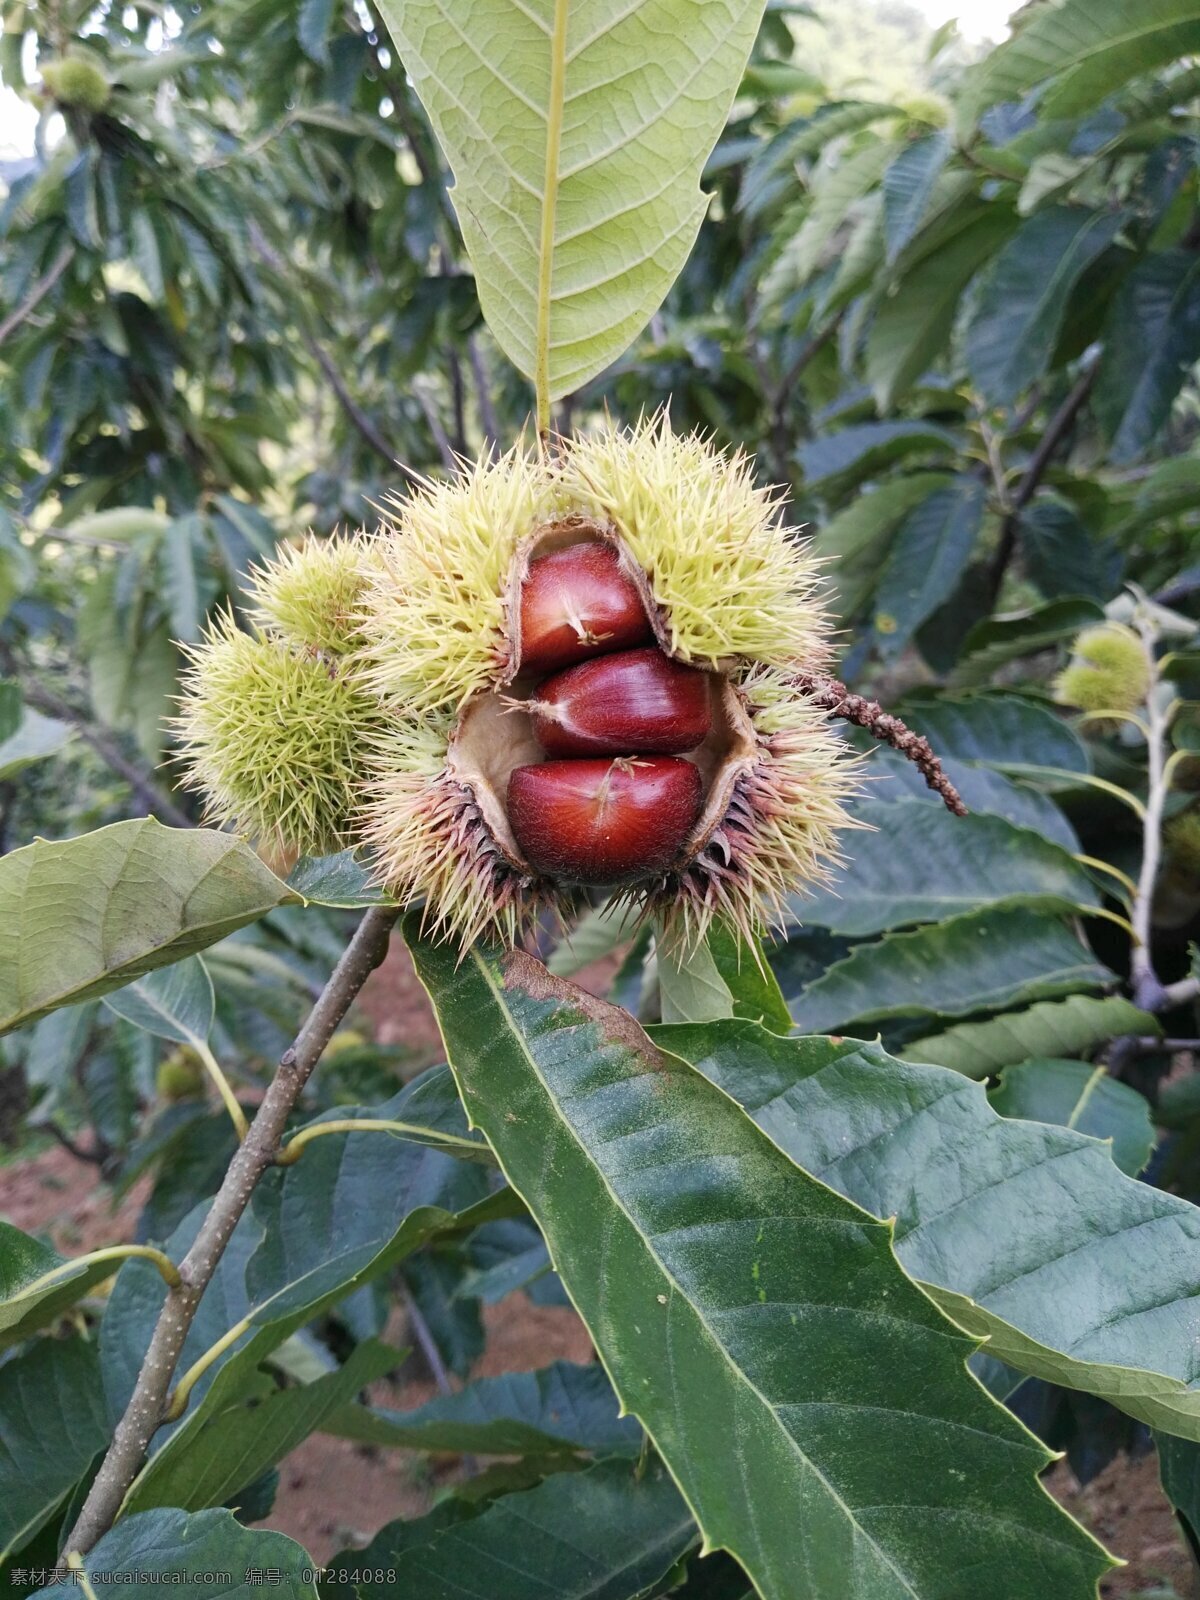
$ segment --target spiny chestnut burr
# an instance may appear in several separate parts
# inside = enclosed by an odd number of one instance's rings
[[[699,815],[703,784],[698,768],[680,757],[658,757],[554,761],[514,769],[508,784],[508,813],[514,836],[532,866],[541,873],[576,883],[596,885],[631,882],[666,869],[676,860]]]
[[[569,546],[534,558],[522,587],[520,605],[520,643],[522,671],[545,674],[604,652],[624,650],[651,640],[652,631],[639,591],[631,576],[622,568],[619,554],[610,543],[593,541]]]
[[[703,672],[671,660],[654,646],[605,656],[579,664],[545,680],[527,702],[535,736],[549,755],[559,757],[642,754],[681,754],[699,747],[712,728],[709,676]]]
[[[835,859],[855,767],[828,720],[856,700],[827,676],[831,646],[816,565],[743,454],[720,455],[704,437],[675,435],[664,413],[627,431],[606,420],[551,450],[518,448],[421,487],[397,503],[376,534],[331,542],[309,540],[256,574],[246,619],[226,617],[192,648],[177,729],[187,781],[204,792],[210,818],[311,856],[353,847],[369,851],[374,879],[402,904],[421,903],[426,932],[465,945],[483,935],[517,943],[549,913],[575,914],[579,883],[616,882],[630,906],[693,943],[718,918],[749,934],[793,911],[794,897]],[[678,672],[696,668],[707,685],[711,728],[685,760],[678,753],[703,735],[698,707],[686,700],[664,720],[681,728],[668,752],[646,726],[649,696],[581,697],[575,737],[629,740],[616,756],[545,757],[535,714],[549,747],[562,729],[551,685],[537,709],[526,698],[546,678],[593,659],[620,678],[619,656],[657,644]],[[874,732],[897,719],[866,719]]]

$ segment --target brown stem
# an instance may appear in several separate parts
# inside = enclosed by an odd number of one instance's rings
[[[944,771],[927,738],[914,732],[898,717],[885,711],[879,703],[849,691],[845,685],[834,678],[822,675],[799,674],[796,681],[814,703],[827,711],[869,731],[875,738],[890,745],[918,768],[929,788],[939,794],[950,811],[961,817],[969,814],[966,805]]]
[[[152,778],[124,755],[113,733],[92,723],[80,712],[38,681],[22,675],[19,680],[23,698],[33,708],[70,723],[112,771],[125,780],[146,809],[172,827],[189,828],[194,826],[193,819],[156,785]]]
[[[130,1399],[82,1509],[63,1546],[63,1561],[68,1553],[86,1554],[114,1523],[156,1430],[163,1422],[170,1386],[183,1345],[202,1297],[260,1178],[273,1164],[290,1115],[321,1054],[371,972],[383,961],[399,910],[394,907],[373,907],[366,913],[291,1048],[285,1052],[246,1137],[237,1150],[192,1247],[179,1265],[180,1286],[168,1291]]]
[[[44,276],[35,284],[27,295],[0,324],[0,345],[34,311],[43,298],[47,295],[70,265],[76,254],[75,245],[69,244],[63,248]]]
[[[1009,563],[1016,549],[1022,512],[1035,495],[1056,452],[1089,398],[1097,377],[1098,365],[1094,363],[1081,376],[1050,422],[1014,494],[1001,526],[1000,538],[989,576],[989,584],[993,602],[999,593]]]

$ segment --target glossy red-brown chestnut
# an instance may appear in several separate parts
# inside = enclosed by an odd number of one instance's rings
[[[637,586],[621,565],[618,553],[609,543],[594,541],[574,545],[534,558],[522,586],[520,606],[521,667],[525,672],[547,673],[603,653],[629,648],[649,641],[653,635]]]
[[[539,873],[583,884],[600,885],[632,881],[668,868],[676,859],[699,815],[703,785],[698,767],[678,757],[659,757],[614,760],[592,759],[550,762],[515,768],[508,785],[508,814],[515,838],[527,860]]]
[[[527,702],[536,738],[549,755],[557,757],[645,754],[680,754],[697,748],[709,734],[712,723],[709,679],[705,672],[674,662],[654,646],[607,655],[569,668],[545,680]]]

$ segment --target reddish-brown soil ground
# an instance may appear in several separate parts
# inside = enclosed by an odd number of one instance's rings
[[[387,1520],[423,1514],[441,1489],[462,1473],[459,1462],[367,1447],[319,1435],[309,1439],[283,1462],[276,1506],[266,1525],[292,1535],[320,1562],[350,1544],[362,1543]],[[1160,1486],[1152,1456],[1133,1462],[1122,1456],[1083,1491],[1062,1462],[1045,1479],[1049,1490],[1126,1563],[1101,1586],[1105,1599],[1200,1600],[1191,1559]],[[55,1148],[0,1167],[0,1214],[24,1229],[48,1234],[62,1251],[73,1254],[129,1237],[145,1191],[139,1186],[115,1212],[94,1168]],[[586,1361],[592,1351],[586,1333],[572,1311],[535,1308],[519,1293],[486,1312],[488,1342],[475,1375],[535,1368],[557,1358]],[[437,1027],[403,946],[397,940],[385,964],[371,980],[359,1005],[382,1042],[404,1045],[415,1067],[441,1058]],[[420,1404],[435,1392],[430,1378],[415,1356],[397,1376],[373,1390],[375,1402],[403,1408]],[[580,976],[598,990],[612,973],[608,961]],[[402,1323],[388,1332],[391,1343],[408,1344]]]

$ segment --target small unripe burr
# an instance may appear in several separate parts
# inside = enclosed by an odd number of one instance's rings
[[[602,885],[631,882],[668,869],[677,859],[699,816],[703,786],[699,768],[677,756],[559,761],[515,768],[508,784],[508,813],[514,836],[531,865],[541,874],[581,884]]]
[[[617,550],[606,541],[581,542],[534,558],[522,586],[520,601],[520,659],[523,672],[548,673],[603,653],[628,649],[652,640],[652,630],[636,582],[623,568]]]
[[[681,754],[699,747],[713,726],[708,674],[670,659],[654,646],[605,656],[573,666],[545,680],[527,702],[536,738],[549,755],[556,757],[644,754]]]

